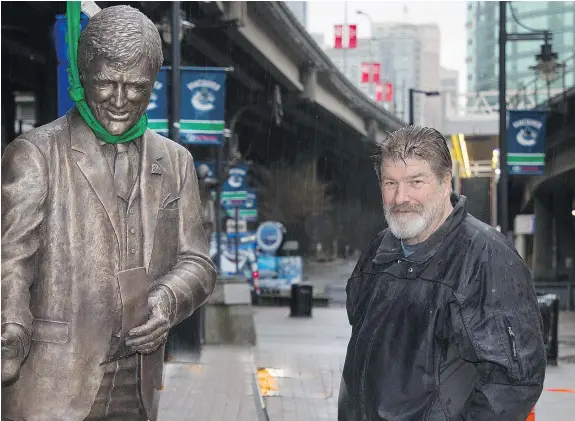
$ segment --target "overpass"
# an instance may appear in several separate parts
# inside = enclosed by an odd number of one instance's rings
[[[531,266],[536,280],[575,280],[575,87],[565,90],[550,90],[550,100],[541,101],[549,95],[547,91],[509,91],[507,97],[508,109],[546,109],[548,114],[545,150],[545,170],[542,176],[522,176],[510,175],[509,186],[509,227],[513,228],[517,248]],[[499,181],[498,136],[499,126],[498,91],[461,94],[460,98],[450,98],[447,93],[443,99],[444,115],[441,131],[445,134],[452,135],[452,148],[455,159],[454,172],[458,180],[457,187],[467,195],[471,195],[470,204],[475,212],[486,222],[497,225],[497,185]],[[569,301],[575,306],[575,297],[563,299]]]

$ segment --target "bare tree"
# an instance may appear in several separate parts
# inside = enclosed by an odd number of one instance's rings
[[[254,170],[254,177],[260,185],[259,211],[262,217],[267,220],[276,220],[288,224],[294,224],[304,221],[307,217],[328,212],[332,209],[332,198],[327,194],[328,184],[322,180],[318,180],[314,163],[298,163],[294,166],[289,166],[281,161],[269,168],[259,167]]]

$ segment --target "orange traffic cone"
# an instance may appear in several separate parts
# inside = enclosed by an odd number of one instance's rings
[[[535,408],[533,408],[530,413],[526,421],[535,421]]]

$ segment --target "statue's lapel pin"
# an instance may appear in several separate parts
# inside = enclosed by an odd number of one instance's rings
[[[160,168],[158,164],[154,163],[153,165],[152,163],[151,170],[152,174],[156,174],[161,175],[162,173]]]

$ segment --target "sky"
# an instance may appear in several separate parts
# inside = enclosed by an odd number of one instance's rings
[[[340,2],[317,0],[308,1],[307,12],[308,32],[325,34],[325,41],[328,46],[332,46],[334,37],[334,25],[343,23],[347,4],[347,10],[348,22],[357,24],[359,38],[366,38],[370,36],[370,23],[366,17],[357,15],[355,11],[360,10],[369,15],[374,23],[381,22],[403,22],[416,24],[431,23],[437,24],[440,30],[441,44],[441,65],[446,68],[458,70],[460,90],[464,89],[466,85],[466,67],[465,62],[467,41],[465,24],[466,16],[466,4],[465,0],[445,1],[395,1],[391,0],[379,1],[354,1]]]

